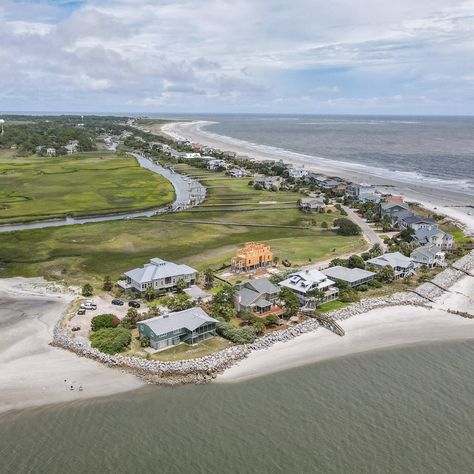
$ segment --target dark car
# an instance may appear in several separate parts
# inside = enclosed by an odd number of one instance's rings
[[[285,258],[282,262],[282,264],[286,267],[291,267],[291,262],[286,259]]]
[[[136,309],[140,308],[140,303],[139,303],[136,301],[129,301],[128,304],[129,307],[138,308]]]
[[[114,305],[116,305],[120,306],[124,305],[124,302],[122,300],[118,299],[113,299],[111,303]]]
[[[72,331],[75,332],[80,330],[81,328],[78,326],[76,326],[72,328]]]

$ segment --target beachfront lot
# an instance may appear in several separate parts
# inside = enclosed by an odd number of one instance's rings
[[[180,165],[175,169],[197,177],[208,187],[206,200],[202,205],[185,212],[160,216],[153,218],[79,225],[0,234],[0,276],[30,276],[43,275],[47,278],[82,284],[89,281],[98,286],[107,274],[115,281],[128,269],[140,266],[151,258],[158,256],[167,260],[190,265],[201,271],[210,266],[217,268],[229,261],[239,247],[248,240],[269,243],[275,255],[281,260],[287,258],[295,265],[306,264],[361,250],[367,247],[363,237],[343,237],[321,227],[322,222],[326,221],[330,228],[333,220],[339,217],[338,213],[306,215],[297,208],[298,193],[261,191],[248,186],[249,179],[231,179],[222,174]],[[262,204],[271,201],[275,204]]]
[[[91,152],[51,158],[33,156],[21,158],[4,153],[0,154],[0,224],[41,220],[69,216],[92,215],[154,208],[173,202],[174,192],[170,183],[164,178],[141,167],[134,158],[106,152]]]

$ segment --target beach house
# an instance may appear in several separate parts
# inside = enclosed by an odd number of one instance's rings
[[[272,283],[267,278],[260,278],[258,279],[253,279],[241,284],[236,285],[234,298],[235,304],[235,308],[237,312],[253,312],[260,315],[272,312],[278,312],[280,309],[277,304],[278,297],[280,292],[280,288]]]
[[[201,154],[197,152],[187,152],[184,154],[184,158],[188,159],[192,159],[201,158]]]
[[[325,274],[318,270],[314,269],[309,269],[291,274],[290,274],[288,278],[279,283],[279,286],[287,288],[294,292],[302,305],[306,304],[308,300],[312,298],[312,291],[321,291],[325,294],[321,299],[322,302],[333,300],[337,298],[339,291],[335,286],[335,282],[327,277]]]
[[[260,186],[264,189],[272,191],[277,191],[280,189],[282,181],[283,181],[281,177],[277,176],[260,176],[255,178],[254,183],[255,185],[259,185]]]
[[[149,319],[137,322],[137,326],[140,338],[148,338],[153,349],[162,349],[182,343],[194,344],[214,336],[218,321],[210,316],[200,307],[193,308],[173,313],[166,314]]]
[[[232,271],[237,272],[249,271],[270,265],[274,259],[269,245],[255,242],[247,242],[245,246],[238,251],[236,256],[231,260],[231,267]]]
[[[323,199],[319,198],[304,197],[306,198],[301,198],[298,202],[298,204],[301,210],[305,212],[323,212],[326,206]]]
[[[124,273],[126,280],[119,281],[118,285],[124,289],[134,289],[140,292],[145,292],[148,288],[152,288],[158,291],[162,290],[167,291],[172,291],[176,289],[177,282],[182,279],[188,287],[195,284],[198,272],[194,269],[184,264],[177,264],[163,260],[159,258],[153,258],[141,268],[136,268]]]
[[[394,270],[396,279],[412,275],[415,273],[415,264],[412,258],[405,256],[399,252],[392,252],[367,260],[367,264],[374,265],[377,270],[378,271],[387,266],[391,266]]]
[[[295,168],[290,168],[288,172],[289,176],[290,177],[296,179],[301,179],[307,176],[308,176],[309,172],[303,167],[293,167]]]
[[[446,250],[452,249],[454,245],[454,240],[453,236],[439,229],[436,225],[431,225],[433,226],[424,227],[416,229],[413,237],[415,242],[420,245],[431,244],[435,245],[441,249]]]
[[[386,215],[388,215],[392,218],[394,214],[398,213],[399,212],[410,212],[407,206],[402,203],[396,202],[384,202],[380,204],[380,215],[382,218]]]
[[[405,229],[410,228],[414,230],[430,228],[430,227],[435,226],[435,222],[433,219],[421,216],[414,214],[407,214],[403,215],[397,214],[397,224],[400,229]]]
[[[329,268],[321,271],[321,272],[334,281],[341,281],[346,283],[352,287],[357,287],[368,283],[376,277],[376,273],[362,269],[358,268],[349,268],[341,266],[334,266]]]
[[[212,159],[208,161],[206,165],[209,170],[214,170],[225,169],[229,168],[227,162],[221,159]]]
[[[241,178],[245,176],[245,172],[243,170],[235,168],[236,169],[232,169],[228,172],[229,176],[236,178]]]
[[[412,251],[410,256],[413,260],[417,266],[425,266],[431,268],[437,266],[444,266],[445,262],[445,254],[439,247],[434,244],[426,244]]]
[[[377,193],[374,187],[370,185],[366,184],[359,185],[352,185],[347,187],[346,192],[346,196],[351,199],[354,199],[363,202],[370,201],[378,203],[381,199],[381,195]]]

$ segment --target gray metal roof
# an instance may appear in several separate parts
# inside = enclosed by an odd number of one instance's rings
[[[322,271],[326,275],[331,278],[348,282],[353,283],[366,278],[377,275],[376,273],[361,269],[357,268],[348,268],[341,266],[334,266]]]
[[[264,296],[262,295],[280,293],[280,288],[276,286],[267,279],[265,278],[258,279],[252,280],[240,285],[236,290],[236,296],[239,300],[239,304],[246,307],[254,303]]]
[[[158,258],[150,259],[150,263],[144,265],[142,268],[137,268],[124,273],[126,276],[139,283],[151,282],[151,281],[167,277],[174,277],[184,275],[191,275],[197,273],[197,270],[183,264],[176,264],[172,262],[168,262]]]
[[[250,305],[255,302],[259,297],[260,299],[261,294],[251,289],[247,288],[244,287],[236,291],[236,296],[239,300],[239,304],[245,307],[249,306]]]
[[[394,268],[396,267],[405,268],[409,267],[412,263],[412,259],[403,255],[399,252],[394,252],[392,253],[387,253],[381,256],[370,259],[366,262],[376,265],[381,266],[385,266],[389,265]]]
[[[281,290],[277,286],[272,283],[266,278],[260,278],[254,279],[249,281],[244,284],[245,286],[250,287],[256,291],[261,294],[266,293],[277,293]]]
[[[171,313],[167,316],[159,316],[146,320],[137,322],[138,325],[147,325],[157,336],[168,333],[175,330],[179,330],[185,328],[192,331],[206,323],[213,322],[217,323],[217,320],[207,315],[207,314],[201,307],[196,307],[182,311]]]
[[[408,207],[404,204],[388,202],[383,202],[385,203],[381,203],[381,208],[384,210],[393,209],[391,208],[398,207],[408,210]]]
[[[414,236],[417,241],[422,242],[428,242],[430,237],[440,234],[442,234],[444,239],[445,238],[453,237],[451,236],[435,226],[428,228],[421,228],[415,231],[415,232]]]
[[[420,255],[424,256],[428,258],[435,258],[437,254],[442,253],[439,248],[436,245],[432,244],[427,244],[423,246],[416,249],[411,253],[411,258],[415,258]]]
[[[408,224],[412,224],[421,222],[425,223],[434,224],[435,222],[432,218],[428,218],[413,214],[402,218],[404,222]]]

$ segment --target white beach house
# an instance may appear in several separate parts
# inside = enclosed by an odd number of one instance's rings
[[[288,288],[295,293],[302,305],[303,305],[312,297],[307,293],[311,293],[314,290],[319,290],[324,292],[323,302],[333,300],[337,298],[339,291],[335,286],[335,282],[320,271],[315,269],[307,270],[297,272],[292,274],[286,279],[279,283],[280,286]]]

